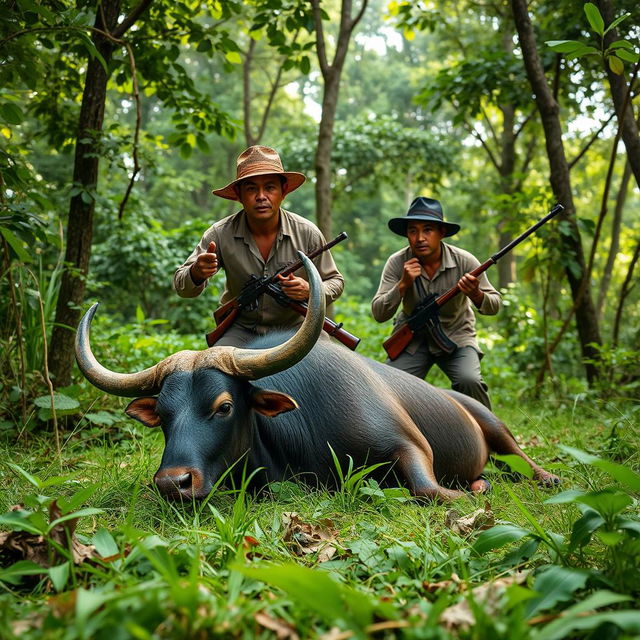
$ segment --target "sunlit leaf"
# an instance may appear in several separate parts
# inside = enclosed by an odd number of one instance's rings
[[[620,58],[611,54],[608,58],[608,63],[611,70],[614,74],[620,75],[624,73],[624,64]]]
[[[568,568],[556,565],[552,565],[537,575],[532,588],[540,594],[540,596],[528,602],[526,607],[527,617],[531,617],[540,611],[550,609],[558,603],[572,599],[575,591],[584,587],[587,580],[590,576],[590,572],[586,570]]]
[[[604,21],[598,9],[595,4],[589,2],[584,5],[584,11],[591,27],[594,31],[600,35],[603,35],[604,31]]]
[[[497,525],[489,529],[482,532],[473,545],[473,550],[477,553],[481,555],[487,552],[504,546],[509,543],[520,539],[527,535],[531,535],[531,531],[514,525]]]

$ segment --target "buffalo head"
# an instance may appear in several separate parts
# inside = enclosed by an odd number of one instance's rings
[[[296,408],[296,401],[286,394],[258,388],[248,382],[283,371],[300,361],[313,347],[321,333],[325,311],[325,303],[320,276],[310,260],[300,254],[310,282],[309,309],[304,321],[296,333],[281,345],[264,349],[247,349],[232,347],[213,347],[200,351],[185,351],[177,352],[151,367],[135,373],[119,373],[108,370],[97,361],[90,348],[90,326],[98,305],[94,304],[79,323],[76,339],[76,359],[82,372],[93,385],[111,394],[128,397],[139,396],[128,405],[126,413],[149,427],[162,427],[165,438],[165,448],[161,464],[153,480],[164,495],[203,498],[228,467],[250,448],[250,425],[253,411],[271,417]]]

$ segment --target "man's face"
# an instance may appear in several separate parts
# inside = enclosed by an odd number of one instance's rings
[[[410,221],[407,226],[407,237],[414,256],[421,260],[431,258],[438,255],[440,248],[440,242],[444,236],[445,230],[442,226],[435,222],[414,221]]]
[[[240,201],[250,220],[258,222],[266,221],[277,215],[282,201],[286,193],[286,182],[284,188],[279,175],[270,174],[269,175],[257,176],[243,180],[238,187],[238,194]]]

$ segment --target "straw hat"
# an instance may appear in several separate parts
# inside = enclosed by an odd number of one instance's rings
[[[445,237],[451,236],[457,233],[460,229],[460,225],[456,223],[445,222],[442,207],[439,201],[428,197],[417,197],[411,204],[405,217],[399,217],[390,219],[388,223],[389,228],[395,233],[406,237],[408,222],[413,220],[424,221],[433,221],[445,227]]]
[[[283,175],[287,180],[287,194],[300,187],[307,178],[301,173],[295,172],[285,172],[280,157],[275,149],[265,146],[256,145],[250,147],[240,154],[237,160],[237,176],[235,180],[226,186],[220,189],[213,190],[212,193],[220,197],[235,201],[239,200],[235,187],[241,180],[256,176],[274,174]]]

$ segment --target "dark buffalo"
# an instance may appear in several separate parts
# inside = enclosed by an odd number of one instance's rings
[[[142,395],[131,402],[125,412],[147,426],[163,428],[166,447],[154,481],[164,495],[204,498],[218,479],[243,456],[247,463],[233,466],[232,474],[259,471],[254,484],[302,476],[323,484],[334,485],[334,464],[331,448],[345,466],[350,456],[357,467],[388,461],[414,494],[431,498],[454,498],[464,494],[454,486],[481,490],[485,484],[479,478],[491,452],[520,455],[532,468],[536,479],[548,485],[558,480],[533,462],[519,447],[505,425],[482,404],[462,394],[436,388],[420,379],[354,353],[324,338],[319,340],[324,314],[324,304],[319,277],[311,262],[304,260],[312,288],[307,317],[294,336],[271,335],[249,349],[215,346],[204,351],[182,351],[141,372],[126,375],[109,371],[97,362],[90,349],[89,329],[97,304],[89,310],[79,325],[75,351],[81,370],[94,385],[110,393],[129,397]]]

